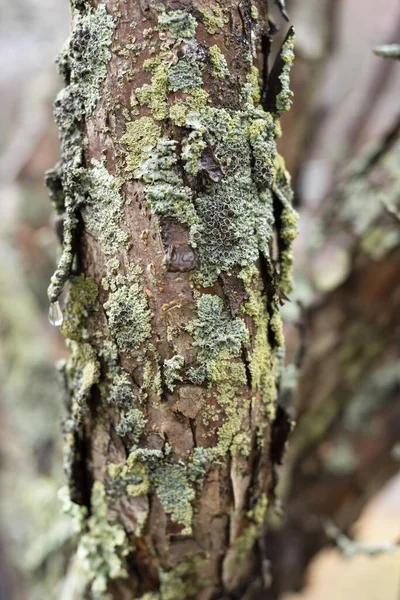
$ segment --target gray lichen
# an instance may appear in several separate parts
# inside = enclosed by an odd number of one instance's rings
[[[183,356],[176,354],[172,358],[164,360],[164,373],[165,383],[169,391],[173,392],[175,388],[175,381],[183,381],[182,377],[180,373],[185,361]]]
[[[76,211],[85,201],[85,191],[81,177],[84,172],[82,161],[82,134],[80,126],[85,117],[92,113],[99,98],[100,85],[106,76],[106,67],[111,55],[109,48],[114,28],[112,17],[107,14],[106,7],[102,4],[95,9],[88,7],[88,12],[78,12],[75,25],[69,41],[59,59],[59,67],[67,85],[58,95],[55,105],[55,118],[60,130],[62,156],[60,164],[46,176],[53,189],[60,190],[57,196],[62,195],[64,199],[63,206],[63,241],[62,254],[48,290],[48,295],[51,302],[55,302],[61,293],[70,272],[73,259],[73,235],[77,224]],[[58,200],[59,212],[62,208]]]
[[[103,306],[107,316],[108,324],[110,331],[118,346],[123,351],[128,352],[139,349],[142,343],[151,337],[151,315],[146,296],[144,292],[141,277],[142,272],[139,266],[132,266],[126,275],[119,274],[111,278],[103,283],[109,287],[109,297]]]
[[[193,345],[199,348],[197,359],[200,367],[190,369],[189,376],[193,382],[197,384],[210,377],[219,357],[224,350],[232,357],[240,355],[242,344],[248,340],[248,331],[243,321],[239,318],[234,319],[230,316],[221,299],[217,296],[202,294],[197,301],[197,319],[188,325],[187,329],[193,336]]]

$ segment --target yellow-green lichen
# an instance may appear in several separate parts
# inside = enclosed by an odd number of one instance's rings
[[[168,571],[160,571],[160,600],[194,600],[206,585],[206,580],[200,576],[201,569],[206,563],[206,559],[204,555],[200,555],[188,554],[183,561],[174,568]]]
[[[259,392],[264,405],[270,417],[273,417],[275,410],[275,402],[277,395],[276,381],[277,373],[277,358],[274,353],[269,341],[269,335],[270,318],[268,313],[265,299],[259,289],[257,289],[257,276],[255,273],[251,276],[252,282],[251,287],[248,287],[249,291],[249,298],[242,308],[243,313],[251,316],[254,321],[256,331],[250,358],[249,368],[251,376],[252,387]],[[280,320],[279,315],[275,319],[274,327],[281,333]],[[280,342],[283,340],[279,337]]]
[[[283,45],[281,51],[280,55],[284,65],[281,74],[278,76],[281,83],[281,90],[276,98],[276,113],[279,117],[285,112],[289,110],[292,104],[293,93],[290,89],[290,73],[294,58],[294,36],[292,33],[288,38]]]
[[[80,525],[81,534],[77,550],[77,559],[90,587],[93,598],[98,599],[103,598],[107,588],[109,580],[126,577],[127,573],[124,564],[124,559],[129,551],[129,543],[123,527],[117,523],[113,524],[109,521],[104,485],[99,481],[94,481],[91,496],[91,513],[87,519],[80,517]]]
[[[146,465],[138,461],[137,454],[134,450],[129,455],[126,462],[117,464],[113,463],[109,464],[107,468],[107,473],[111,479],[123,483],[124,489],[128,495],[134,497],[147,494],[150,489],[150,485]],[[112,490],[113,482],[109,480],[109,485]]]
[[[155,120],[165,120],[168,116],[168,92],[169,80],[168,76],[169,72],[168,65],[162,61],[161,56],[153,62],[147,64],[147,67],[151,69],[152,73],[151,84],[145,84],[136,90],[135,95],[137,100],[140,105],[148,105]]]
[[[250,72],[247,76],[247,81],[250,86],[251,93],[251,97],[253,101],[256,106],[261,102],[261,91],[259,81],[259,72],[258,68],[253,65],[252,64]]]
[[[144,151],[155,146],[161,135],[161,129],[151,117],[143,117],[135,121],[127,123],[126,129],[126,133],[122,136],[121,141],[128,149],[128,153],[126,157],[126,165],[128,171],[133,171],[138,167],[143,156]]]
[[[82,341],[87,338],[86,324],[86,320],[94,308],[98,297],[98,289],[96,283],[89,277],[82,274],[71,281],[71,285],[69,291],[68,301],[65,306],[63,322],[61,327],[61,331],[65,337],[75,341]]]
[[[213,77],[218,77],[216,78],[224,79],[229,76],[229,71],[226,59],[222,53],[217,45],[214,45],[209,48],[209,54],[211,63],[213,68],[211,73]]]
[[[71,353],[70,357],[65,365],[64,369],[65,375],[68,380],[68,389],[72,391],[72,401],[77,404],[73,408],[78,417],[91,390],[92,386],[99,382],[100,376],[100,366],[95,349],[88,343],[69,341],[68,345]]]
[[[268,503],[267,495],[263,493],[254,507],[245,514],[249,520],[249,524],[235,541],[234,544],[234,556],[233,560],[237,564],[246,558],[251,551],[258,537],[261,533],[261,528],[265,519]]]
[[[204,9],[200,9],[203,19],[204,25],[206,29],[209,34],[214,35],[220,31],[224,26],[223,11],[219,6],[214,5],[210,7],[210,10]]]

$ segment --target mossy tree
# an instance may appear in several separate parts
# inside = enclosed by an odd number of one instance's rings
[[[58,63],[66,85],[57,98],[55,110],[63,150],[60,163],[46,177],[62,227],[62,255],[49,289],[53,320],[59,323],[58,297],[67,290],[61,331],[67,339],[71,357],[60,367],[66,391],[65,461],[69,490],[66,505],[80,526],[75,579],[83,597],[154,600],[250,598],[261,592],[268,580],[261,540],[268,504],[274,503],[275,467],[280,460],[290,424],[278,400],[284,348],[279,306],[291,289],[291,244],[296,234],[296,212],[292,210],[290,180],[276,148],[280,115],[290,107],[289,73],[293,55],[293,33],[290,28],[272,69],[268,71],[268,55],[275,27],[269,19],[266,2],[145,1],[117,0],[95,2],[72,0],[73,29]]]

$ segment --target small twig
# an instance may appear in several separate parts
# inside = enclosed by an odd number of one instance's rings
[[[324,524],[324,529],[327,536],[333,540],[346,557],[351,557],[358,555],[376,556],[381,554],[392,553],[398,550],[398,544],[391,542],[386,542],[378,544],[356,542],[341,532],[339,528],[330,521],[326,521]]]

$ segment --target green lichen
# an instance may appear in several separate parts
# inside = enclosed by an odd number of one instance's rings
[[[88,7],[88,11],[78,13],[70,39],[59,58],[59,68],[67,84],[57,97],[55,104],[55,118],[60,130],[62,153],[61,162],[47,174],[47,180],[52,190],[57,189],[58,205],[59,213],[64,209],[63,222],[63,230],[64,236],[62,252],[56,271],[52,277],[48,292],[49,301],[55,302],[61,293],[70,273],[73,259],[73,238],[77,223],[76,210],[85,201],[85,184],[82,180],[82,131],[81,124],[86,116],[92,114],[100,96],[100,86],[106,75],[106,68],[111,55],[109,48],[114,28],[112,17],[107,14],[106,7],[102,4],[95,9]]]
[[[188,325],[187,329],[193,336],[193,345],[199,349],[197,357],[200,367],[189,369],[189,376],[194,383],[201,383],[205,378],[209,379],[221,353],[225,350],[231,357],[240,356],[242,344],[248,340],[248,331],[243,321],[239,318],[231,318],[221,299],[217,296],[202,293],[197,300],[197,318]]]
[[[193,224],[197,219],[192,200],[192,192],[190,188],[184,185],[182,179],[177,170],[178,157],[176,153],[176,142],[164,139],[159,139],[155,148],[144,153],[144,157],[135,173],[135,177],[139,178],[148,184],[145,189],[147,199],[152,209],[157,214],[175,217],[181,223]]]
[[[249,520],[249,524],[235,541],[233,550],[234,550],[233,560],[235,564],[238,564],[247,557],[253,548],[256,540],[261,534],[261,529],[264,522],[268,504],[268,502],[266,494],[262,494],[253,509],[249,510],[246,515]]]
[[[298,213],[294,209],[292,205],[293,193],[290,183],[290,177],[287,171],[282,157],[278,156],[275,162],[275,172],[274,183],[272,189],[276,198],[280,203],[282,208],[280,216],[279,231],[279,277],[280,287],[285,294],[288,295],[292,292],[292,268],[293,262],[292,245],[297,236]]]
[[[259,13],[258,8],[254,5],[252,5],[251,8],[251,16],[253,20],[257,21],[259,17]]]
[[[145,84],[135,92],[135,97],[140,105],[148,105],[155,120],[165,120],[168,116],[168,91],[169,81],[168,74],[169,72],[167,64],[163,62],[160,55],[154,62],[148,64],[148,68],[151,68],[152,73],[151,84]]]
[[[178,354],[171,358],[164,361],[164,373],[165,383],[169,391],[173,392],[175,388],[175,381],[183,381],[182,377],[180,372],[184,364],[184,357]]]
[[[202,589],[206,586],[206,580],[200,577],[201,568],[206,564],[206,558],[201,555],[187,554],[184,560],[173,569],[168,571],[162,570],[160,573],[160,600],[188,600],[197,598]]]
[[[218,6],[210,6],[210,10],[205,9],[201,9],[200,11],[202,15],[205,28],[209,34],[214,35],[220,31],[224,26],[223,14],[222,9]]]
[[[258,259],[260,251],[269,259],[273,235],[274,214],[272,196],[268,186],[272,184],[274,159],[276,155],[276,147],[274,139],[274,125],[271,115],[248,105],[245,111],[237,111],[231,115],[226,109],[204,108],[186,122],[186,127],[192,129],[183,143],[182,157],[187,171],[195,174],[203,150],[207,145],[213,149],[224,175],[218,182],[209,181],[194,200],[199,222],[191,230],[191,244],[198,249],[200,260],[199,282],[205,286],[213,284],[221,271],[228,271],[235,266],[252,266]]]
[[[89,396],[92,387],[99,382],[100,376],[100,367],[95,349],[89,343],[78,343],[73,341],[69,341],[68,346],[70,350],[70,356],[64,368],[64,373],[68,380],[68,389],[72,391],[72,409],[76,417],[80,418],[82,411],[85,407],[85,401]]]
[[[183,126],[186,121],[188,110],[186,103],[182,101],[177,101],[170,109],[169,114],[170,118],[176,126]]]
[[[275,403],[277,395],[276,381],[279,361],[269,341],[270,337],[269,332],[271,325],[270,321],[273,320],[272,329],[275,329],[275,340],[280,343],[283,341],[281,336],[282,332],[279,314],[275,313],[270,317],[260,283],[258,274],[254,271],[249,273],[243,274],[244,280],[248,279],[252,283],[246,288],[249,289],[249,298],[242,308],[243,313],[252,317],[255,325],[255,335],[252,350],[250,354],[250,361],[249,368],[251,376],[252,388],[260,394],[263,403],[269,417],[273,417],[275,410]]]
[[[122,418],[119,424],[115,428],[118,435],[122,437],[129,435],[132,443],[132,447],[136,447],[143,432],[147,421],[144,417],[142,412],[138,409],[133,408],[129,410]]]
[[[155,146],[161,135],[161,130],[160,128],[151,117],[143,117],[135,121],[127,123],[126,132],[121,138],[121,142],[127,146],[129,152],[126,157],[126,167],[129,172],[133,171],[138,167],[143,156],[144,151]]]
[[[86,14],[78,11],[76,22],[70,39],[58,62],[63,73],[69,72],[70,79],[69,94],[75,94],[81,106],[82,116],[91,114],[95,107],[99,98],[100,84],[105,79],[107,71],[107,64],[111,57],[110,47],[115,26],[112,17],[107,14],[105,5],[101,4],[97,8],[89,10]]]
[[[212,76],[217,78],[224,79],[229,76],[229,71],[226,59],[222,53],[217,45],[214,45],[209,48],[209,54],[211,63],[213,67],[211,72]]]
[[[229,351],[225,348],[219,355],[218,359],[214,362],[210,375],[211,386],[215,389],[215,396],[218,403],[224,410],[225,422],[218,428],[218,444],[209,451],[209,462],[225,457],[229,451],[233,454],[238,453],[245,457],[249,457],[251,444],[249,432],[243,431],[242,426],[243,419],[248,412],[251,404],[251,399],[239,399],[243,390],[247,387],[246,369],[241,361],[234,362]]]
[[[103,286],[109,289],[109,297],[103,306],[107,316],[108,326],[112,335],[120,349],[125,352],[136,350],[151,336],[151,314],[148,305],[147,297],[144,292],[141,278],[142,272],[141,268],[137,266],[131,266],[126,275],[119,274],[114,277],[103,280]]]
[[[290,73],[294,58],[294,36],[292,33],[288,38],[282,47],[280,55],[284,65],[281,74],[278,76],[281,83],[281,90],[277,96],[276,101],[276,113],[279,117],[285,112],[289,110],[292,104],[293,93],[290,89]]]
[[[187,59],[182,59],[177,62],[177,64],[170,68],[168,72],[168,76],[170,89],[174,92],[181,91],[189,92],[193,89],[200,87],[202,84],[202,70],[201,65],[197,60]]]
[[[125,532],[122,526],[118,524],[111,524],[108,518],[108,510],[105,495],[104,485],[97,480],[93,485],[91,497],[91,516],[82,523],[82,532],[77,550],[77,558],[88,580],[94,598],[103,598],[106,591],[109,580],[126,577],[127,573],[124,567],[124,558],[129,552],[129,543]]]
[[[128,373],[122,372],[116,372],[118,373],[113,373],[112,382],[109,388],[107,396],[107,401],[111,404],[121,407],[129,408],[133,406],[138,399],[138,397],[135,393],[132,384],[131,378]]]
[[[182,531],[182,535],[190,535],[192,532],[192,523],[193,511],[191,503],[195,498],[195,491],[188,481],[187,468],[184,464],[172,464],[164,463],[157,467],[152,477],[152,484],[163,507],[166,513],[170,515],[173,521],[184,526]]]
[[[113,177],[107,170],[103,164],[98,161],[92,160],[93,168],[87,169],[82,176],[88,195],[86,202],[86,226],[89,232],[98,236],[102,251],[107,258],[115,257],[120,249],[122,245],[126,244],[128,239],[128,233],[122,229],[121,224],[123,217],[123,209],[125,202],[120,192],[120,189],[123,182],[121,179]]]
[[[136,451],[132,451],[125,462],[116,464],[114,463],[108,465],[107,470],[108,475],[112,480],[116,480],[123,485],[119,493],[126,493],[130,496],[135,497],[148,494],[150,489],[150,485],[146,465],[139,461]],[[111,480],[108,485],[113,488],[113,483]]]
[[[195,35],[197,24],[196,19],[188,13],[180,10],[178,10],[160,14],[158,18],[158,24],[160,29],[169,31],[174,38],[179,39],[186,39],[193,38]]]
[[[86,326],[88,316],[92,313],[95,307],[98,296],[98,289],[96,283],[89,277],[82,274],[71,281],[68,300],[65,306],[63,324],[62,322],[61,331],[65,337],[75,341],[82,341],[88,337]]]

